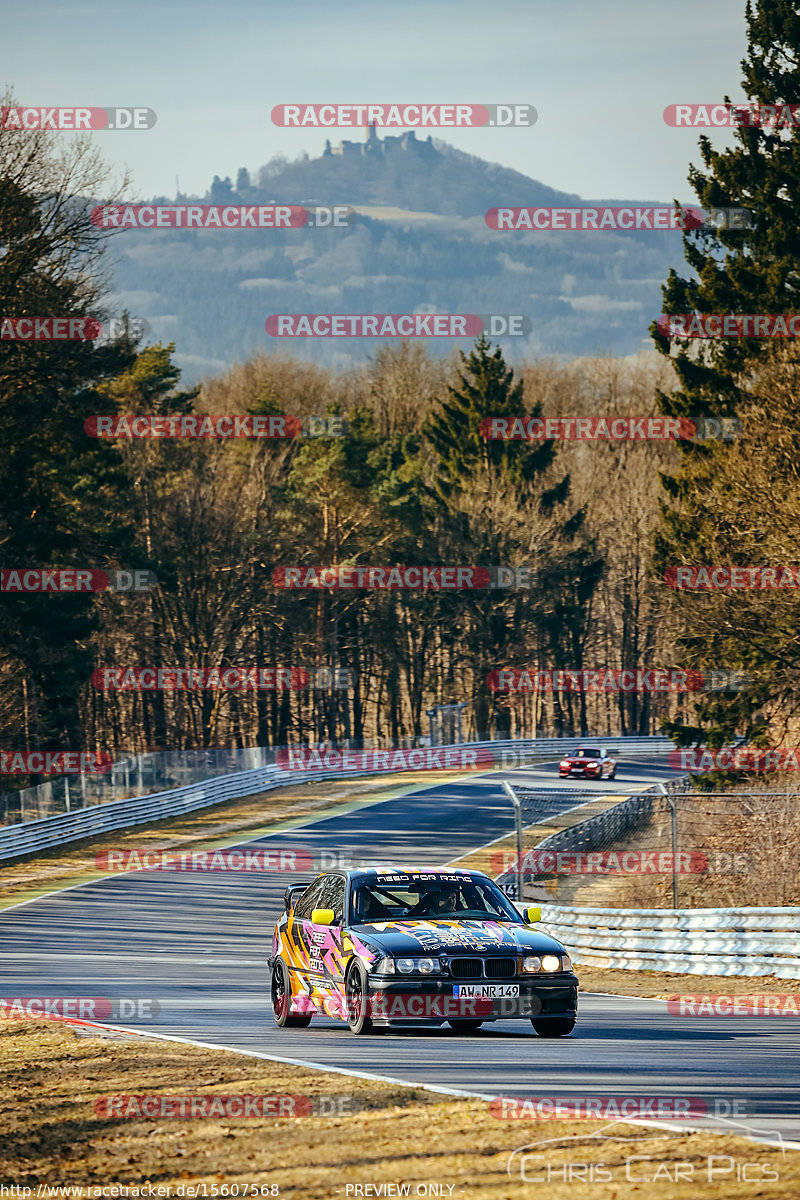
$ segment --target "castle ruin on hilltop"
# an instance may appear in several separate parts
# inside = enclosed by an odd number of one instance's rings
[[[363,141],[341,140],[337,146],[332,146],[330,140],[326,139],[323,157],[339,156],[346,157],[366,155],[380,157],[400,151],[425,156],[435,153],[431,134],[424,140],[417,140],[414,130],[407,131],[397,136],[386,136],[382,140],[378,138],[375,124],[371,124],[365,127],[365,137]]]

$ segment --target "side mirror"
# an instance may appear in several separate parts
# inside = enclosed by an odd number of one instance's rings
[[[541,921],[541,906],[530,906],[526,908],[524,916],[525,922],[529,924],[535,923]]]
[[[284,907],[287,912],[292,908],[295,899],[301,892],[305,890],[305,885],[294,884],[287,886],[284,895]]]
[[[335,915],[333,909],[317,908],[312,911],[311,920],[313,925],[328,926],[333,924]]]

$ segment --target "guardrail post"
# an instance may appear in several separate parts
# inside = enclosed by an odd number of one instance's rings
[[[517,900],[522,903],[523,897],[522,889],[523,879],[522,861],[523,837],[522,814],[522,805],[508,781],[503,781],[502,785],[504,790],[514,806],[515,820],[517,860],[516,865],[517,893]]]

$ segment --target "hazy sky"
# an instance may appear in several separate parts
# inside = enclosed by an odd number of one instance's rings
[[[185,193],[204,192],[214,174],[234,176],[240,166],[256,169],[275,154],[322,153],[326,131],[276,129],[268,116],[273,105],[288,102],[416,102],[531,103],[538,109],[539,121],[532,129],[430,130],[455,146],[586,198],[693,199],[686,180],[688,161],[698,162],[697,131],[668,128],[661,117],[666,104],[741,99],[739,64],[745,49],[744,0],[512,0],[493,4],[464,0],[406,0],[401,4],[314,0],[278,4],[270,0],[141,0],[134,4],[70,0],[0,0],[3,30],[0,77],[25,105],[139,105],[156,110],[158,124],[150,131],[104,131],[94,135],[108,162],[132,169],[135,192],[144,197],[174,193],[176,174]],[[360,131],[332,130],[331,139],[360,137]],[[731,144],[730,133],[712,132],[715,146]]]

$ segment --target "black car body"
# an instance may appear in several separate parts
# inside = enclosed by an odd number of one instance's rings
[[[531,907],[524,918],[490,878],[480,872],[455,868],[420,870],[391,866],[324,873],[305,888],[287,888],[286,909],[275,926],[272,963],[272,1005],[278,1025],[306,1026],[316,1012],[348,1021],[354,1033],[397,1024],[449,1025],[461,1031],[478,1028],[485,1021],[526,1017],[541,1036],[565,1036],[575,1026],[578,982],[566,950],[557,940],[530,926],[539,918],[539,910]]]

